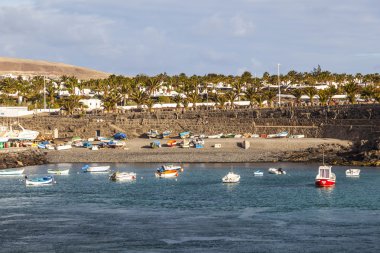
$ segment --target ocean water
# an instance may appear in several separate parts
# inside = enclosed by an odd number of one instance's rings
[[[313,185],[319,164],[184,164],[185,170],[177,179],[156,179],[153,173],[159,164],[146,163],[142,164],[110,164],[113,170],[137,172],[137,182],[116,183],[108,180],[108,174],[92,174],[79,172],[83,164],[62,164],[27,167],[27,175],[34,176],[47,175],[47,168],[70,168],[70,175],[55,176],[57,185],[41,187],[26,187],[21,177],[0,177],[0,252],[334,252],[380,252],[380,169],[363,167],[360,178],[345,178],[346,167],[332,167],[337,176],[337,185],[328,189],[317,188]],[[231,170],[241,175],[241,183],[231,185],[221,183],[221,178]],[[288,175],[269,175],[266,171],[272,166],[286,168]],[[253,177],[254,169],[265,170],[264,177]]]

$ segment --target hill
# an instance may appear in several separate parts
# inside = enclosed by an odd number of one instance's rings
[[[95,79],[100,78],[106,78],[111,74],[103,72],[94,70],[87,68],[72,65],[61,63],[51,62],[39,60],[33,60],[23,59],[4,57],[0,57],[0,75],[7,74],[20,75],[29,76],[42,75],[50,77],[59,77],[63,75],[71,76],[75,76],[79,79],[87,80],[93,78]]]

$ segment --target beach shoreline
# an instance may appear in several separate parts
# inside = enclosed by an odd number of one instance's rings
[[[164,147],[153,149],[148,146],[153,140],[138,138],[140,139],[127,140],[127,144],[125,148],[107,149],[102,149],[95,151],[83,148],[75,148],[60,151],[52,150],[45,151],[49,163],[126,163],[130,162],[137,163],[155,162],[168,163],[232,163],[277,162],[281,161],[296,162],[314,162],[322,160],[322,153],[321,148],[326,149],[325,153],[326,160],[333,161],[338,159],[337,154],[343,150],[348,150],[352,147],[352,142],[345,140],[322,138],[286,139],[263,139],[259,138],[243,139],[206,139],[204,147],[200,149],[190,148],[182,148],[178,146],[172,148],[164,146],[167,140],[160,140]],[[246,149],[242,148],[242,143],[245,139],[250,142],[250,148]],[[214,148],[214,144],[221,144],[221,148]]]

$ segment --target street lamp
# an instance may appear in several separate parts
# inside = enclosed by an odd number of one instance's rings
[[[280,81],[280,65],[279,63],[277,64],[278,68],[278,89],[279,103],[279,108],[281,105],[281,96]]]

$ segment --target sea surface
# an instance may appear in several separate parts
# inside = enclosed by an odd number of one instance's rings
[[[70,175],[55,176],[56,184],[52,186],[36,187],[26,187],[22,177],[0,177],[0,252],[380,252],[380,169],[363,167],[360,178],[345,178],[346,167],[332,167],[338,179],[335,187],[326,189],[317,188],[313,185],[319,164],[184,164],[185,170],[175,179],[155,179],[154,172],[159,164],[146,163],[138,164],[110,164],[113,170],[137,172],[137,182],[116,183],[108,180],[109,174],[93,174],[80,172],[83,164],[72,163],[27,167],[25,172],[31,177],[47,175],[47,168],[70,168]],[[236,184],[223,184],[220,179],[231,170],[241,175],[241,182]],[[283,167],[288,175],[271,175],[266,172],[269,167]],[[265,171],[264,177],[254,177],[253,173],[256,168]]]

